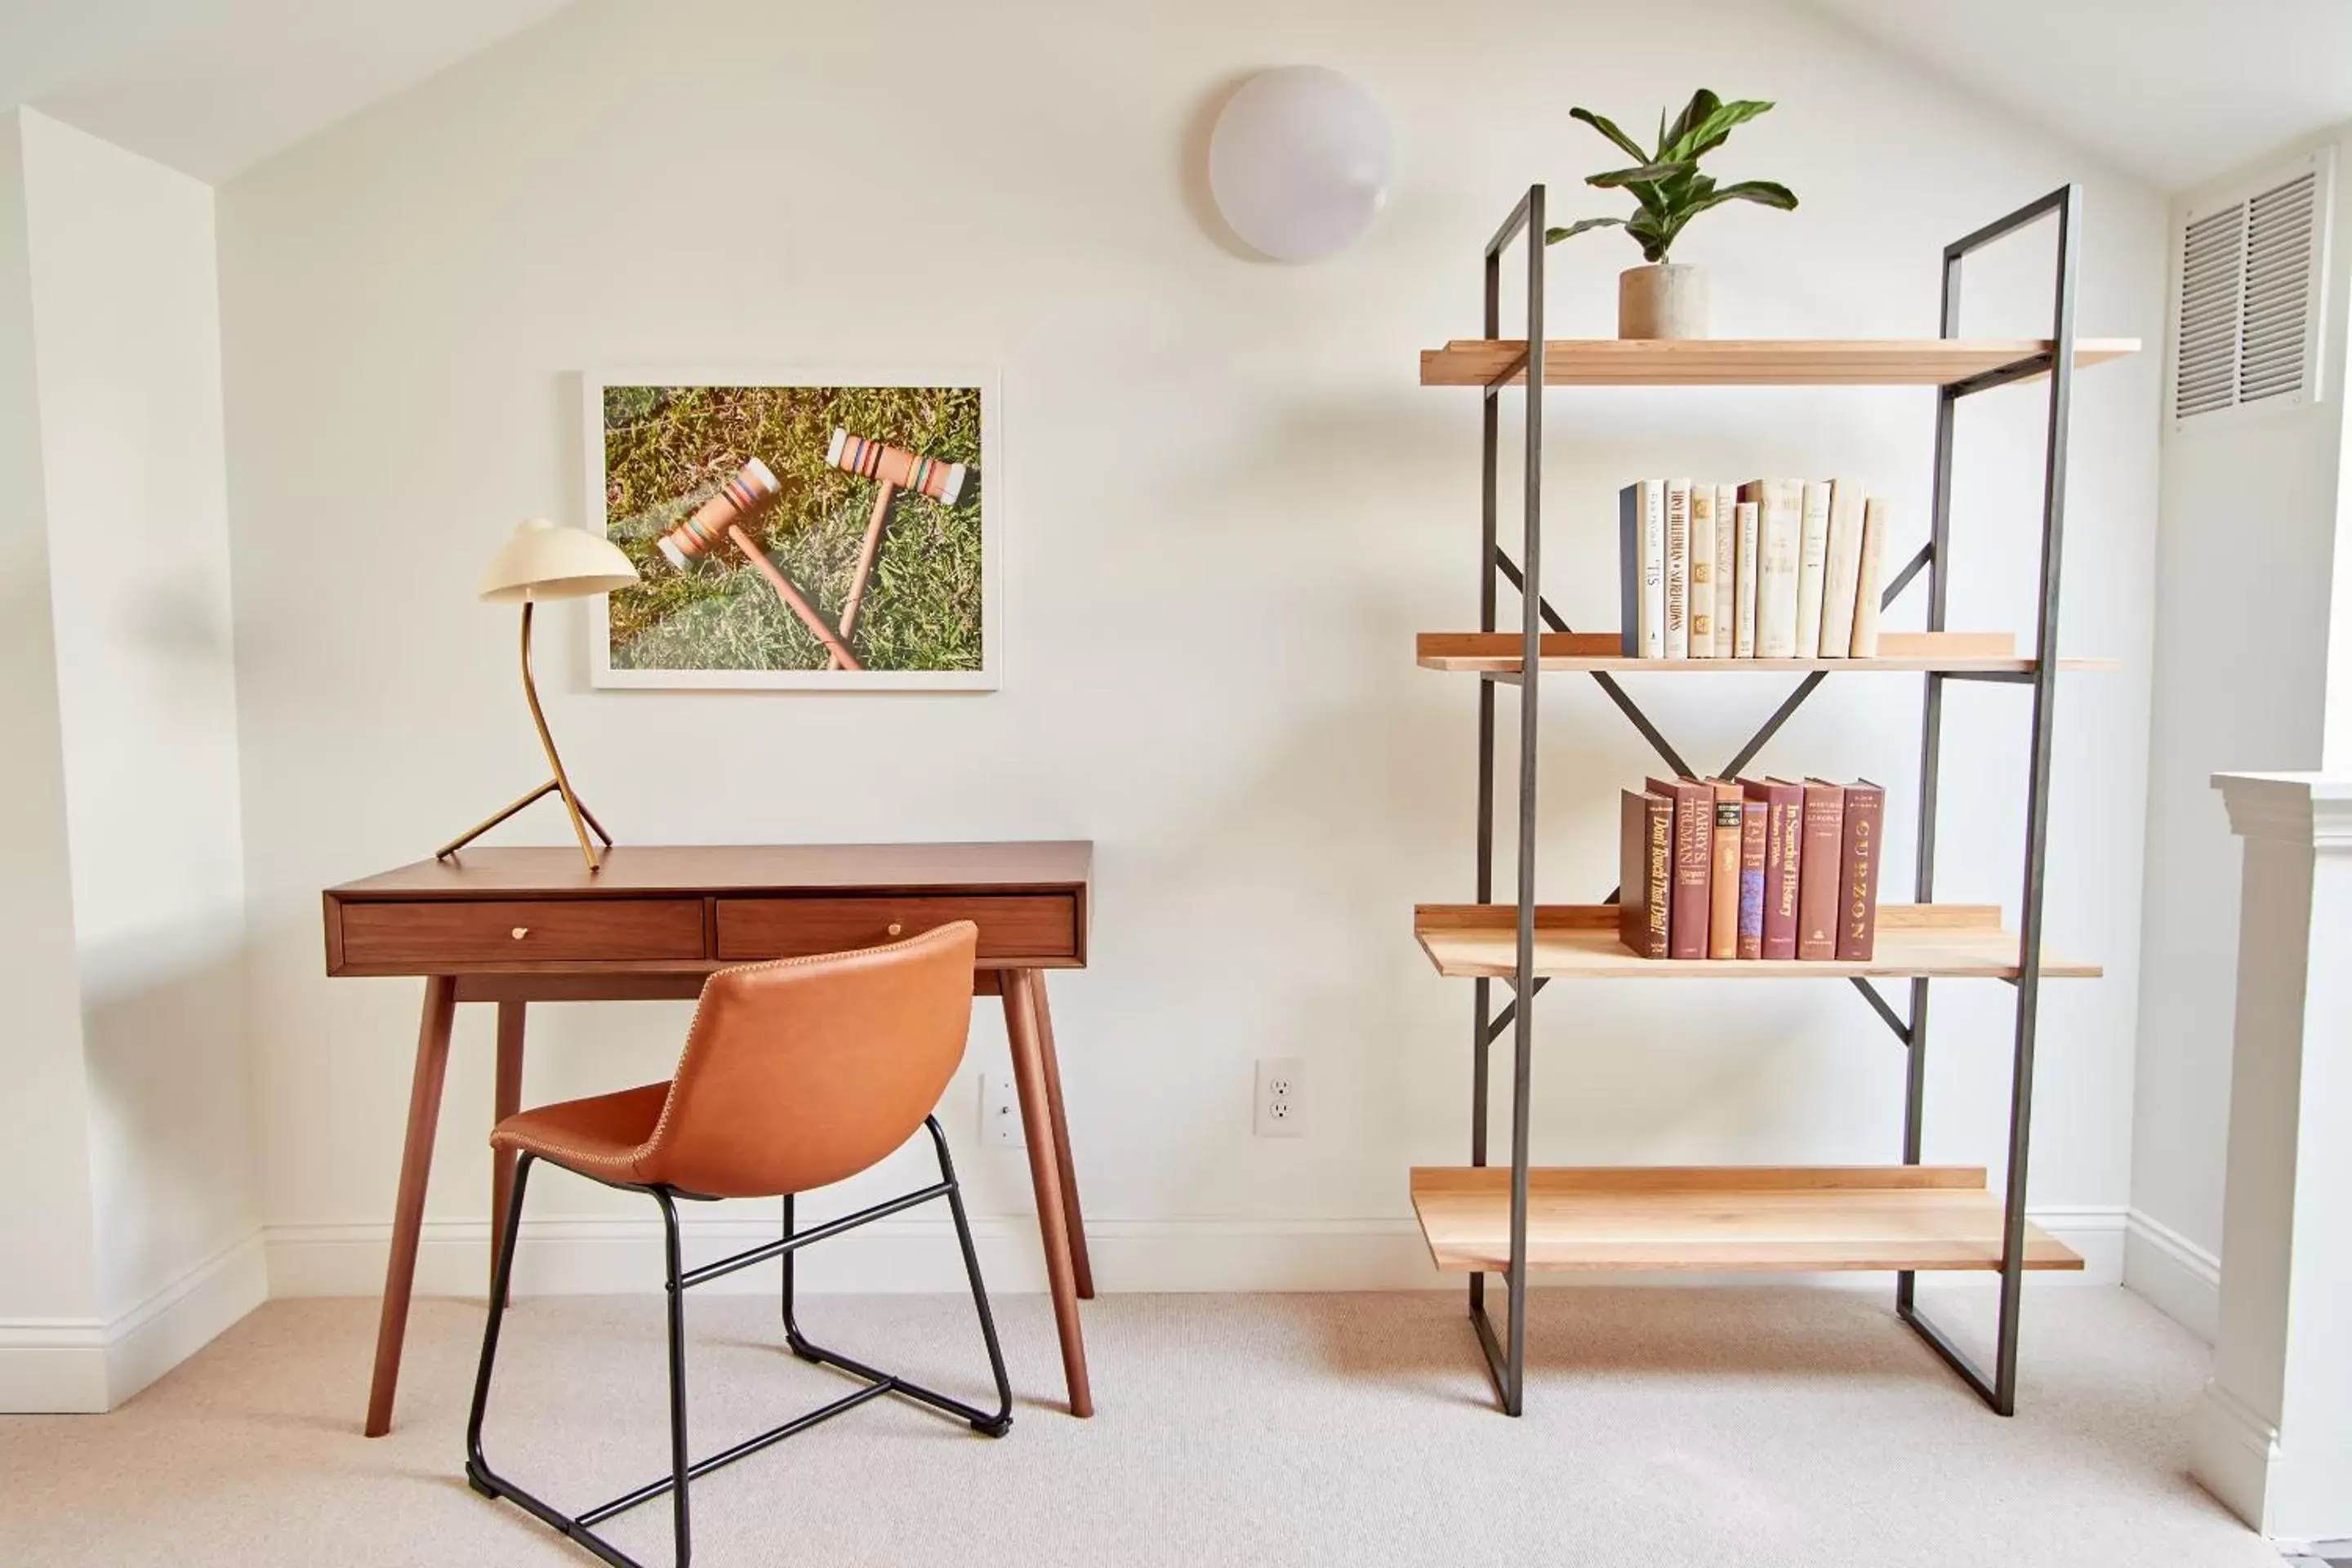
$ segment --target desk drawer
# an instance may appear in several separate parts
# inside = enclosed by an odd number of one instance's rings
[[[845,951],[888,943],[961,919],[979,925],[979,956],[983,960],[1076,959],[1078,952],[1075,899],[1068,894],[917,895],[896,897],[747,897],[717,900],[718,957],[728,960],[754,960]]]
[[[489,965],[513,962],[690,960],[705,955],[700,900],[609,898],[514,900],[346,901],[341,909],[341,947],[346,963]]]

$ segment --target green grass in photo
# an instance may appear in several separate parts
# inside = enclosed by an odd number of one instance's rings
[[[604,410],[607,532],[638,566],[644,581],[610,595],[610,662],[616,669],[820,670],[829,663],[824,647],[730,543],[678,572],[656,551],[656,542],[705,502],[745,461],[757,457],[777,476],[781,495],[755,524],[755,539],[777,567],[828,622],[837,626],[877,485],[826,465],[825,453],[835,427],[971,469],[961,504],[950,509],[927,497],[901,491],[893,501],[874,570],[848,644],[867,670],[975,671],[982,666],[982,596],[981,391],[968,387],[607,386]]]

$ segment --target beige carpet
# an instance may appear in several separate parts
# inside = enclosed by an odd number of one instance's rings
[[[1098,1416],[1081,1424],[1044,1401],[1059,1378],[1049,1320],[1038,1297],[1000,1302],[1019,1407],[1012,1434],[994,1443],[895,1401],[875,1403],[696,1484],[698,1563],[726,1564],[1580,1563],[2276,1566],[2280,1560],[2185,1479],[2183,1434],[2206,1358],[2196,1340],[2122,1290],[2051,1287],[2030,1293],[2024,1411],[2012,1422],[1993,1417],[1895,1320],[1876,1290],[1552,1289],[1534,1298],[1529,1415],[1516,1422],[1496,1414],[1455,1294],[1108,1297],[1087,1309]],[[358,1300],[273,1302],[113,1415],[0,1419],[0,1564],[580,1564],[591,1560],[509,1505],[478,1499],[462,1481],[460,1447],[481,1309],[460,1301],[418,1303],[395,1433],[375,1443],[358,1436],[374,1307]],[[660,1301],[650,1298],[527,1300],[511,1318],[489,1436],[493,1463],[568,1508],[595,1502],[662,1471]],[[768,1426],[845,1386],[776,1348],[772,1309],[754,1297],[690,1301],[697,1453]],[[813,1299],[805,1325],[822,1342],[979,1395],[982,1365],[967,1304],[947,1298]],[[654,1504],[612,1527],[625,1548],[667,1565],[667,1510]],[[1989,1293],[1959,1290],[1946,1317],[1969,1329],[1981,1323]]]

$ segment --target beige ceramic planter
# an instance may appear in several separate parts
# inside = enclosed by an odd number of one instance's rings
[[[1669,263],[1638,267],[1621,272],[1619,297],[1619,338],[1623,339],[1696,339],[1707,336],[1707,274],[1698,266]]]

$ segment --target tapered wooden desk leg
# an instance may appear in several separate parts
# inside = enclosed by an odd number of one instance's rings
[[[1096,1295],[1071,1149],[1044,970],[1026,971],[1032,987],[1044,1076],[1076,1289],[1079,1298],[1091,1300]]]
[[[520,1111],[526,1026],[526,1003],[504,1000],[498,1005],[497,1048],[494,1126]],[[511,1193],[518,1155],[510,1149],[493,1152],[493,1189],[491,1209],[490,1266],[493,1281]]]
[[[1022,1112],[1043,1247],[1064,1364],[1071,1414],[1081,1417],[1092,1415],[1093,1408],[1078,1313],[1068,1230],[1062,1202],[1062,1179],[1056,1156],[1034,997],[1025,972],[1011,969],[999,974],[1014,1079]]]
[[[426,982],[383,1299],[364,1435],[373,1438],[389,1431],[410,1300],[425,1199],[444,1083],[454,1013],[456,984],[451,976],[432,976]]]

